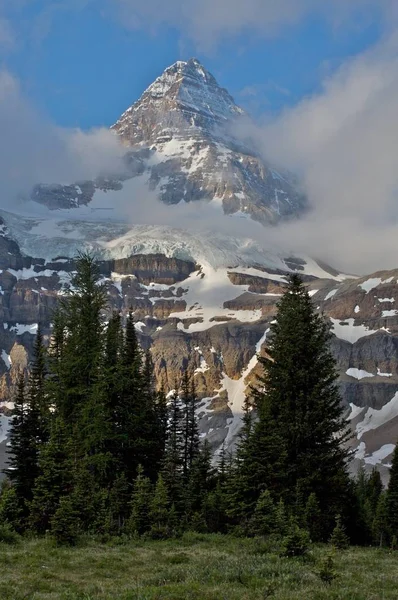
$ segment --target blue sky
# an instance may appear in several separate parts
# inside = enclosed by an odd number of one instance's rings
[[[2,50],[2,66],[19,79],[24,96],[43,114],[60,126],[87,128],[111,125],[117,118],[167,66],[177,60],[196,56],[234,96],[237,101],[257,116],[263,113],[275,113],[287,106],[293,106],[302,99],[319,91],[322,81],[346,60],[374,45],[383,35],[383,23],[379,10],[373,6],[367,11],[358,11],[351,14],[339,25],[325,15],[310,10],[292,23],[282,21],[276,30],[269,33],[264,20],[264,29],[243,23],[241,29],[233,25],[225,33],[220,29],[215,32],[211,43],[201,44],[202,30],[180,21],[158,23],[155,31],[146,20],[142,25],[126,26],[125,15],[111,5],[113,0],[69,0],[67,5],[55,0],[32,0],[28,2],[15,0],[15,10],[3,9],[4,20],[12,37]],[[120,2],[127,6],[130,0],[115,0],[114,5]],[[132,0],[132,12],[136,3]]]

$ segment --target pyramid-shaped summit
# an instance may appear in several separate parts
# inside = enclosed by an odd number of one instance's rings
[[[215,130],[225,126],[228,122],[244,114],[243,110],[237,106],[228,91],[219,86],[214,76],[205,69],[197,59],[193,58],[186,62],[178,61],[169,67],[148,87],[139,100],[124,113],[112,129],[119,134],[123,141],[128,145],[143,141],[148,141],[148,134],[152,142],[158,141],[159,137],[172,133],[177,135],[188,128],[197,128],[215,133]]]
[[[281,220],[299,215],[305,206],[305,200],[290,175],[276,170],[256,152],[234,134],[234,123],[244,118],[244,111],[238,107],[231,96],[194,57],[186,62],[179,61],[170,66],[150,85],[137,102],[126,111],[112,128],[126,147],[126,172],[103,181],[85,182],[69,186],[35,186],[31,199],[53,208],[74,208],[91,203],[97,189],[116,192],[126,186],[126,180],[141,177],[144,185],[166,204],[200,201],[209,202],[222,213],[253,219],[265,223],[276,223]]]
[[[112,128],[129,150],[130,163],[138,174],[145,174],[150,189],[156,191],[159,198],[167,204],[205,200],[219,206],[224,213],[250,217],[264,223],[273,223],[301,212],[305,201],[288,175],[282,176],[263,161],[257,153],[242,143],[233,133],[236,121],[243,118],[244,112],[234,101],[232,97],[201,64],[197,59],[193,58],[186,62],[179,61],[170,66],[150,85],[137,102],[126,111]]]

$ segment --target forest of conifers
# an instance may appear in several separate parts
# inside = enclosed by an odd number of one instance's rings
[[[0,497],[0,538],[15,535],[50,535],[60,544],[76,544],[80,536],[89,534],[104,539],[121,536],[160,539],[179,537],[185,531],[231,533],[237,536],[279,536],[284,542],[287,555],[301,554],[311,542],[330,541],[339,548],[351,544],[398,545],[398,449],[394,455],[388,489],[383,489],[379,472],[366,473],[361,469],[354,480],[348,473],[350,436],[337,387],[335,364],[329,348],[330,331],[327,322],[315,312],[305,287],[297,274],[289,278],[287,291],[279,302],[277,319],[272,324],[265,356],[259,357],[263,375],[250,390],[244,406],[242,428],[233,452],[222,449],[216,457],[199,435],[194,374],[182,370],[174,390],[166,395],[161,382],[155,382],[150,351],[144,352],[137,339],[133,315],[108,314],[107,298],[94,257],[80,254],[70,288],[54,315],[50,340],[45,345],[40,327],[36,337],[33,358],[28,375],[20,373],[9,441],[9,462]]]

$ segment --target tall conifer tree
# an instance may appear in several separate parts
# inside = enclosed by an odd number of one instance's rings
[[[343,447],[348,438],[347,427],[343,414],[340,397],[336,383],[337,377],[334,360],[330,350],[330,333],[328,323],[316,313],[302,280],[298,275],[291,275],[286,292],[279,303],[276,321],[272,325],[266,357],[259,359],[265,373],[255,398],[260,418],[254,430],[253,450],[257,473],[264,476],[263,485],[271,490],[275,489],[293,508],[297,504],[296,489],[304,499],[312,493],[316,494],[325,525],[324,535],[329,534],[336,514],[343,510],[347,498],[349,482],[346,467],[348,451]]]
[[[28,414],[29,408],[27,403],[24,373],[20,372],[19,376],[16,396],[14,402],[13,418],[9,434],[9,466],[6,470],[6,474],[11,481],[15,490],[17,499],[25,517],[27,513],[27,502],[31,500],[34,482],[37,474],[38,449],[36,440],[32,439],[31,432],[31,428],[28,418]]]
[[[387,509],[390,538],[394,538],[398,539],[398,444],[397,444],[394,451],[390,473],[390,477],[387,495]]]

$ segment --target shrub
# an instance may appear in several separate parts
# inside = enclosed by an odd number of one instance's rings
[[[336,524],[329,541],[329,543],[337,549],[342,550],[349,548],[349,539],[345,531],[345,529],[341,521],[340,514],[336,518]]]
[[[311,544],[309,532],[306,530],[301,528],[296,524],[292,524],[288,533],[283,541],[283,555],[289,557],[294,557],[301,556],[305,555],[308,551]]]
[[[336,577],[337,577],[334,560],[332,554],[329,553],[324,557],[320,563],[318,572],[317,573],[322,581],[327,584],[331,584]]]
[[[51,531],[56,541],[57,545],[68,545],[72,546],[76,544],[78,537],[78,516],[69,497],[62,497],[59,506],[51,522]]]
[[[10,524],[6,523],[2,523],[4,524],[0,524],[0,541],[1,543],[10,544],[16,544],[19,540],[19,536],[16,531],[12,528]]]

